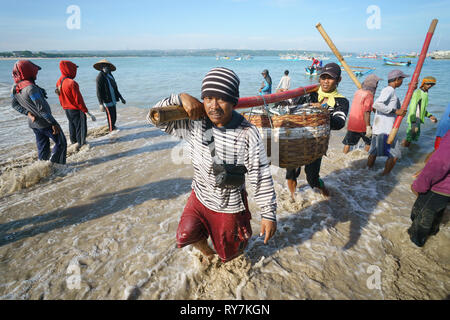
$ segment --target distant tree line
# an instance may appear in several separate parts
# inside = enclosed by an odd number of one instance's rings
[[[0,52],[0,57],[7,58],[49,58],[70,57],[89,57],[92,55],[84,53],[83,54],[77,53],[70,54],[64,53],[53,53],[38,51],[39,52],[34,52],[27,50],[23,50],[25,51],[18,51]]]
[[[83,57],[123,57],[127,56],[146,57],[182,56],[228,56],[232,57],[249,55],[254,56],[276,56],[284,54],[311,54],[311,53],[324,55],[331,54],[328,52],[297,50],[249,50],[227,49],[212,49],[194,50],[181,49],[177,50],[125,50],[103,51],[73,51],[51,52],[41,52],[43,51],[33,52],[28,50],[20,51],[0,52],[0,57],[35,58]]]

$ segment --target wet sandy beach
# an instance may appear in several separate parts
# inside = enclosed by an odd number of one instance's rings
[[[249,185],[249,201],[252,217],[253,236],[244,255],[226,264],[216,261],[208,266],[203,265],[199,253],[191,248],[176,249],[175,236],[178,221],[191,189],[192,169],[188,163],[178,163],[181,143],[144,122],[147,110],[129,107],[121,110],[117,132],[105,135],[98,129],[88,137],[89,144],[77,153],[69,153],[67,165],[51,167],[47,162],[34,162],[30,156],[19,163],[3,163],[0,179],[2,183],[0,202],[0,299],[446,299],[450,291],[450,233],[448,211],[438,234],[430,238],[422,249],[411,243],[406,231],[410,224],[409,216],[415,197],[411,192],[412,174],[422,167],[423,156],[412,157],[413,151],[396,166],[388,178],[379,177],[385,162],[380,158],[372,171],[365,168],[367,155],[362,148],[343,155],[341,142],[345,130],[332,134],[329,151],[322,163],[321,175],[331,192],[329,200],[307,187],[303,171],[300,178],[296,202],[290,203],[283,170],[272,166],[278,202],[278,231],[267,246],[258,235],[260,217]],[[30,142],[30,150],[36,147]]]

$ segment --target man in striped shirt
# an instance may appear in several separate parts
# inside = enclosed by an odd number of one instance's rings
[[[258,130],[241,115],[232,109],[238,103],[240,79],[233,71],[225,68],[214,68],[208,72],[203,80],[201,97],[204,103],[185,93],[171,96],[157,103],[154,107],[181,105],[188,114],[189,119],[166,122],[159,128],[172,135],[185,140],[189,146],[190,157],[194,168],[193,189],[181,217],[177,232],[177,244],[179,248],[192,244],[206,256],[211,257],[217,253],[224,263],[242,254],[252,233],[250,223],[251,215],[248,208],[244,177],[244,173],[255,192],[255,200],[261,209],[261,223],[260,236],[265,235],[264,243],[266,244],[276,231],[276,197],[268,159]],[[229,185],[221,185],[221,178],[234,180]],[[206,242],[210,235],[216,252]],[[150,122],[150,114],[146,117]]]

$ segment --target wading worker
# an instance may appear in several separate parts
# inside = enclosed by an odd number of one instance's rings
[[[82,95],[80,91],[78,83],[74,80],[76,76],[78,66],[70,61],[62,60],[60,63],[61,76],[58,80],[56,84],[57,89],[55,91],[59,97],[60,103],[66,114],[69,125],[69,134],[71,143],[73,144],[77,143],[77,149],[86,144],[87,128],[87,123],[86,114],[90,115],[93,121],[95,121],[95,117],[90,114],[86,106]]]
[[[267,69],[266,69],[262,71],[262,75],[264,79],[262,83],[261,87],[259,90],[259,94],[263,95],[270,94],[271,94],[272,86],[272,80]]]
[[[264,244],[272,237],[276,230],[276,196],[267,156],[258,130],[243,117],[233,109],[239,99],[239,78],[233,71],[225,68],[213,68],[205,76],[202,83],[201,98],[203,102],[185,93],[174,95],[157,103],[155,107],[175,105],[182,106],[189,115],[189,119],[167,122],[159,127],[167,133],[185,140],[189,146],[191,159],[194,169],[194,175],[192,183],[192,191],[181,217],[177,231],[177,246],[180,248],[191,244],[210,259],[216,252],[222,261],[226,262],[240,255],[245,248],[252,233],[250,222],[251,216],[248,207],[245,185],[246,176],[255,193],[255,200],[261,209],[261,223],[260,236],[265,235]],[[209,235],[215,248],[215,253],[207,242]],[[150,122],[150,114],[146,117]]]
[[[51,163],[66,164],[67,143],[65,136],[60,126],[52,115],[50,107],[46,100],[46,91],[35,84],[38,72],[41,68],[28,60],[21,60],[15,63],[12,74],[15,84],[12,89],[12,107],[19,112],[28,117],[28,124],[35,134],[39,160],[50,160]],[[52,150],[50,150],[50,138],[55,144]]]
[[[411,189],[417,197],[411,212],[411,216],[412,224],[408,231],[411,241],[421,248],[430,236],[437,234],[439,230],[439,226],[442,220],[445,209],[450,202],[450,131],[445,134],[442,140],[440,147],[434,152],[417,178],[412,184]]]
[[[103,59],[93,65],[96,70],[100,71],[96,79],[96,87],[97,95],[101,111],[105,111],[107,115],[109,130],[110,132],[116,129],[115,123],[117,118],[116,105],[119,100],[124,104],[126,103],[125,99],[123,98],[118,89],[118,87],[114,77],[113,78],[112,72],[116,70],[116,67],[106,59]]]
[[[319,80],[320,86],[319,90],[299,98],[294,102],[297,104],[309,103],[314,106],[327,108],[330,112],[330,130],[341,130],[345,125],[349,107],[349,101],[337,91],[337,87],[341,79],[341,67],[335,63],[329,63],[321,69]],[[304,166],[307,181],[311,188],[318,188],[323,196],[329,196],[329,192],[319,174],[321,165],[322,156],[311,163]],[[291,194],[291,201],[295,201],[295,193],[297,185],[297,178],[299,177],[301,168],[288,168],[286,171],[286,178],[288,187]]]

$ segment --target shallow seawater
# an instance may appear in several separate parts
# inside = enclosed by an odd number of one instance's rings
[[[303,172],[300,177],[296,203],[290,203],[284,178],[285,170],[272,167],[278,201],[278,228],[276,236],[266,246],[258,235],[260,218],[250,185],[248,189],[252,219],[253,236],[244,255],[226,264],[217,261],[205,266],[198,251],[189,247],[176,249],[175,236],[179,218],[189,195],[193,171],[189,164],[176,161],[183,144],[145,123],[142,109],[127,108],[121,112],[119,131],[97,137],[88,138],[89,145],[70,155],[65,168],[51,168],[49,174],[35,184],[7,194],[0,197],[0,298],[5,299],[418,299],[441,299],[447,296],[449,289],[449,251],[445,249],[450,241],[450,232],[447,221],[436,236],[430,238],[424,248],[417,248],[410,241],[406,232],[410,224],[409,215],[415,197],[409,190],[413,173],[421,168],[423,159],[401,161],[388,178],[379,177],[385,162],[380,158],[372,171],[365,168],[367,155],[360,146],[345,156],[341,151],[342,132],[333,133],[328,154],[323,160],[321,174],[331,193],[329,200],[308,187]],[[380,272],[379,289],[373,287],[371,277],[376,266]],[[29,169],[42,164],[34,162],[24,167]]]
[[[183,144],[145,122],[146,109],[131,106],[151,105],[171,92],[196,90],[196,83],[184,82],[189,88],[183,90],[181,84],[154,92],[144,80],[145,91],[133,87],[128,78],[142,60],[119,60],[123,67],[130,64],[120,79],[128,106],[119,108],[118,131],[107,133],[105,116],[97,110],[94,91],[86,89],[93,80],[80,73],[80,86],[85,88],[87,105],[98,119],[95,123],[88,120],[88,145],[77,152],[70,145],[66,166],[52,166],[47,162],[38,160],[33,135],[22,116],[8,106],[9,87],[0,84],[0,106],[2,134],[0,160],[0,299],[445,299],[450,291],[450,233],[448,211],[438,234],[430,238],[422,249],[412,244],[406,232],[410,224],[410,213],[415,197],[410,190],[413,174],[423,167],[423,160],[432,148],[435,126],[426,122],[420,143],[402,152],[402,157],[389,177],[380,177],[385,159],[378,159],[373,170],[366,169],[367,155],[360,144],[345,156],[342,152],[345,129],[332,133],[329,150],[322,162],[321,176],[332,193],[328,200],[308,186],[303,171],[300,176],[295,203],[290,202],[283,169],[271,166],[278,200],[278,223],[276,236],[265,246],[259,234],[260,222],[259,209],[253,199],[253,190],[248,186],[253,235],[244,254],[226,264],[215,261],[206,265],[198,252],[190,247],[176,249],[175,237],[179,219],[190,193],[193,170],[188,161],[180,161]],[[252,72],[269,63],[283,71],[285,66],[275,59],[259,60],[255,58],[248,66],[235,64],[241,70],[242,96],[253,95]],[[439,85],[430,97],[430,111],[437,114],[444,105]],[[199,79],[217,62],[200,60],[191,67],[201,70],[189,75]],[[166,77],[157,86],[167,85],[179,64],[188,60],[168,60]],[[50,100],[53,112],[67,134],[67,120],[53,96]],[[58,72],[52,69],[52,77],[43,74],[41,80],[50,93]],[[346,79],[341,88],[349,97],[354,92],[350,83]],[[297,76],[295,85],[306,85],[310,79]],[[54,63],[50,60],[41,63],[50,68]],[[0,69],[7,70],[5,62],[0,60]],[[2,71],[0,82],[6,83],[6,76]],[[93,61],[83,59],[86,67]]]

